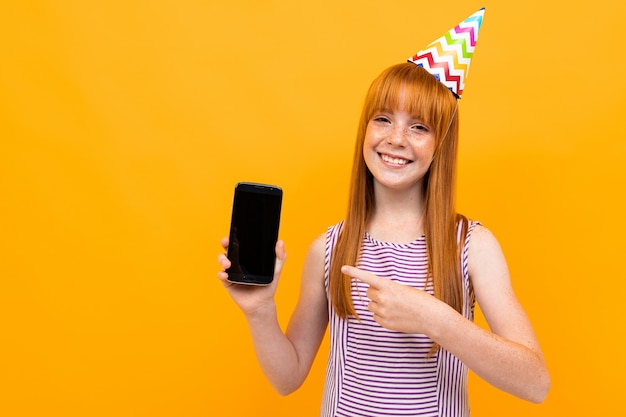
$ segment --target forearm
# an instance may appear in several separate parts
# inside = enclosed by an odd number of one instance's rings
[[[541,353],[522,343],[517,343],[499,336],[480,327],[465,318],[446,305],[442,307],[445,312],[434,323],[430,337],[441,346],[456,356],[481,378],[496,387],[523,399],[537,403],[544,400],[550,386],[550,378],[543,358]]]
[[[279,394],[286,395],[296,390],[303,382],[307,373],[300,364],[297,352],[293,344],[283,332],[277,319],[276,306],[272,304],[257,311],[253,314],[246,316],[250,331],[257,359],[266,377]]]

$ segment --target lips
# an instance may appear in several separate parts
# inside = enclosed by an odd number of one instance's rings
[[[395,165],[405,165],[411,162],[410,160],[405,159],[384,154],[379,154],[382,160],[387,163]]]

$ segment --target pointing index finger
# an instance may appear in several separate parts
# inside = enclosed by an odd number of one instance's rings
[[[340,271],[345,274],[352,277],[357,279],[371,286],[376,288],[380,288],[382,279],[375,275],[371,273],[349,265],[344,265]]]

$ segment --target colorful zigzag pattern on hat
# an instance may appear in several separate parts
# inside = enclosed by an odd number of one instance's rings
[[[455,94],[459,99],[462,94],[477,40],[479,31],[482,24],[485,9],[482,8],[452,29],[445,35],[432,43],[424,50],[420,51],[408,60],[424,68],[434,76]]]

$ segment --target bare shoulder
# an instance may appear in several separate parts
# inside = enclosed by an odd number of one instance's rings
[[[326,238],[326,234],[324,233],[315,238],[310,245],[308,251],[307,257],[312,257],[323,262],[325,255]]]
[[[469,272],[473,282],[480,279],[486,275],[492,275],[495,273],[508,280],[508,270],[503,252],[497,239],[493,233],[487,228],[477,223],[473,231],[469,243],[469,250],[468,261]]]
[[[325,235],[321,235],[312,241],[309,247],[303,267],[300,290],[299,300],[290,321],[287,332],[290,339],[296,344],[298,340],[303,341],[314,339],[316,349],[319,344],[326,325],[328,321],[327,302],[324,280]]]
[[[325,253],[326,238],[326,234],[322,234],[313,240],[308,249],[304,265],[302,276],[302,285],[310,290],[314,288],[318,291],[323,290]]]
[[[514,292],[508,267],[504,255],[496,237],[486,227],[477,225],[473,232],[470,240],[469,267],[470,277],[478,303],[492,332],[505,338],[525,345],[541,355],[541,353],[529,319]]]
[[[477,225],[470,239],[469,258],[469,273],[477,300],[491,329],[495,333],[516,341],[531,339],[532,332],[525,314],[514,292],[511,282],[509,270],[505,257],[498,241],[492,232],[485,227]]]
[[[495,249],[494,247],[495,245],[499,250],[500,246],[494,234],[486,227],[481,224],[476,224],[472,232],[471,237],[469,244],[470,251],[480,251],[484,250]]]
[[[298,357],[302,368],[308,372],[321,343],[328,323],[328,311],[324,281],[325,235],[321,235],[312,241],[309,247],[303,267],[299,299],[286,331],[286,335],[298,353]]]
[[[509,309],[517,303],[511,283],[510,275],[507,263],[499,242],[491,231],[482,225],[477,225],[472,233],[469,245],[468,264],[469,276],[478,302],[486,316],[493,316],[501,315],[503,310]]]

